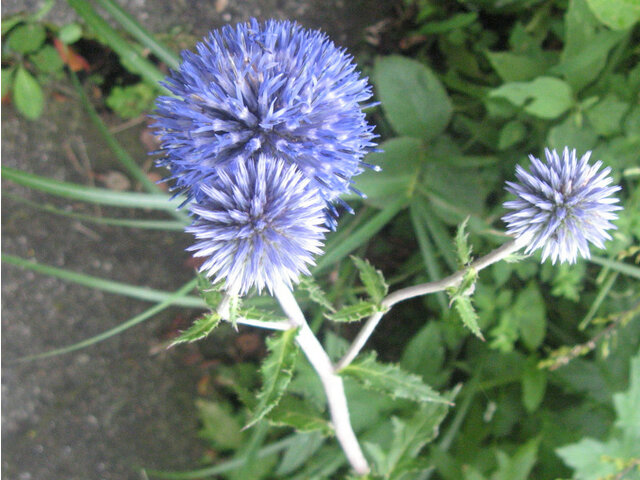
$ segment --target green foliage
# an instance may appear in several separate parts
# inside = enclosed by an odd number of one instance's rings
[[[190,328],[180,334],[177,338],[173,340],[170,346],[174,346],[181,343],[198,341],[206,337],[219,325],[221,318],[217,312],[212,312],[197,319]]]
[[[251,419],[245,428],[247,428],[257,423],[278,404],[291,380],[297,356],[297,347],[295,340],[297,333],[296,328],[282,332],[281,334],[275,334],[267,339],[267,346],[269,354],[262,364],[261,369],[263,384],[262,388],[257,397],[258,403],[254,411]]]
[[[127,119],[137,117],[153,108],[156,95],[156,89],[152,88],[146,83],[141,82],[123,87],[116,86],[112,90],[106,100],[106,105],[122,118]]]
[[[640,356],[636,355],[631,361],[629,387],[626,392],[613,394],[613,402],[616,413],[616,421],[612,430],[605,441],[589,438],[585,438],[576,443],[559,448],[557,452],[564,462],[574,470],[574,478],[581,480],[598,480],[604,478],[636,478],[640,473],[640,408]]]
[[[233,415],[229,406],[220,402],[209,401],[202,399],[197,399],[196,405],[202,426],[199,435],[210,443],[212,447],[222,450],[236,449],[240,447],[243,439],[242,427],[237,417]]]
[[[350,257],[358,269],[360,278],[372,302],[379,305],[388,292],[388,286],[381,271],[374,268],[368,261],[355,256]]]
[[[422,379],[416,375],[403,371],[400,366],[392,364],[385,364],[377,361],[375,352],[361,357],[339,371],[341,375],[355,378],[367,388],[387,394],[394,398],[403,398],[418,402],[440,402],[447,403],[447,400],[430,387],[424,383]]]
[[[341,308],[334,313],[325,313],[326,317],[333,322],[346,323],[356,322],[361,320],[381,311],[381,310],[378,304],[368,301],[361,300],[354,304],[345,306]]]

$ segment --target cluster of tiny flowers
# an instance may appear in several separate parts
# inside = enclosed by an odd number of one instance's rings
[[[372,93],[366,78],[361,78],[350,56],[335,46],[322,32],[306,30],[292,22],[271,20],[263,23],[254,20],[212,32],[196,48],[196,52],[182,52],[183,64],[167,78],[164,84],[174,96],[160,97],[157,102],[155,129],[160,139],[163,157],[158,163],[170,170],[174,190],[185,195],[195,222],[188,229],[198,241],[190,249],[195,256],[205,258],[200,270],[216,281],[224,280],[227,292],[243,295],[252,288],[273,290],[278,284],[291,287],[313,262],[313,255],[320,253],[327,225],[334,228],[336,215],[334,204],[340,194],[352,189],[352,178],[364,169],[363,156],[375,148],[373,132],[362,110]]]
[[[612,194],[619,190],[620,186],[610,186],[613,180],[609,175],[611,168],[598,172],[603,162],[598,161],[592,166],[588,164],[591,152],[587,152],[578,160],[575,149],[570,151],[566,146],[561,156],[554,150],[545,149],[546,163],[530,155],[531,165],[530,172],[517,165],[516,176],[519,183],[507,182],[507,190],[518,198],[503,205],[513,211],[502,217],[508,226],[507,233],[515,237],[517,243],[525,248],[526,255],[541,248],[543,261],[550,257],[553,264],[557,261],[575,263],[579,252],[585,259],[590,257],[588,241],[604,249],[604,240],[612,239],[607,230],[616,228],[610,221],[618,218],[614,211],[622,209],[614,203],[619,202]]]

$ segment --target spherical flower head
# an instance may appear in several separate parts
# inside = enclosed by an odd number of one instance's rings
[[[265,286],[272,292],[275,286],[283,284],[292,289],[292,282],[297,282],[300,273],[309,274],[307,264],[313,264],[313,255],[320,253],[325,231],[325,202],[307,178],[293,165],[289,165],[282,161],[262,155],[255,159],[239,163],[232,169],[220,171],[213,184],[202,186],[202,199],[198,202],[192,202],[189,207],[196,219],[187,231],[194,234],[198,242],[187,249],[195,252],[193,256],[206,258],[200,269],[209,277],[215,277],[215,283],[224,280],[227,293],[243,295],[254,285],[260,292]]]
[[[160,97],[157,103],[156,128],[166,157],[159,162],[170,169],[178,190],[197,200],[201,199],[201,191],[223,168],[227,169],[259,154],[282,159],[288,164],[295,164],[328,202],[351,188],[351,177],[362,172],[362,157],[374,148],[372,127],[367,124],[361,103],[370,99],[372,93],[366,78],[361,78],[351,57],[344,50],[337,47],[321,32],[304,29],[294,22],[272,20],[262,23],[253,19],[249,22],[212,31],[196,48],[197,52],[184,51],[182,65],[167,78],[165,85],[176,97]]]
[[[531,168],[529,173],[520,166],[516,167],[516,177],[520,183],[507,182],[506,190],[515,195],[518,199],[505,202],[503,206],[514,211],[501,218],[508,224],[507,233],[515,237],[517,243],[526,248],[526,255],[542,247],[542,261],[551,256],[553,265],[557,261],[575,263],[579,252],[585,259],[590,257],[588,241],[603,249],[605,239],[612,239],[606,230],[617,228],[609,221],[618,218],[614,211],[622,208],[613,204],[619,201],[610,195],[619,190],[620,186],[609,186],[613,181],[608,167],[598,173],[603,162],[597,161],[592,167],[588,163],[591,151],[578,160],[575,149],[570,151],[566,146],[560,158],[556,151],[545,149],[546,163],[530,155]]]

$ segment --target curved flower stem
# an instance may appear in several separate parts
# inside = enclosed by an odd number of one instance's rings
[[[274,289],[274,293],[286,315],[290,319],[291,325],[299,329],[296,341],[319,376],[327,398],[332,421],[337,438],[352,468],[360,475],[366,474],[370,470],[351,425],[347,403],[342,378],[336,374],[331,360],[305,320],[304,315],[290,290],[283,284]]]
[[[335,367],[337,372],[351,363],[362,349],[384,314],[395,304],[408,299],[444,290],[459,284],[468,270],[474,268],[477,272],[513,253],[522,247],[515,240],[511,240],[488,254],[475,260],[467,267],[441,280],[417,285],[397,290],[386,297],[381,301],[382,311],[376,313],[370,317],[362,328],[345,354]]]

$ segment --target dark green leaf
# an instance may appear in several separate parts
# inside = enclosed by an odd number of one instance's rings
[[[298,287],[302,289],[309,295],[310,300],[326,309],[327,311],[332,312],[336,311],[326,295],[326,294],[313,278],[312,276],[302,276]]]
[[[252,418],[245,428],[252,426],[259,421],[276,406],[277,406],[291,380],[297,356],[297,347],[295,341],[297,334],[297,329],[291,329],[267,338],[266,342],[269,353],[263,362],[260,370],[262,375],[263,383],[262,389],[257,396],[258,404]]]
[[[617,96],[613,95],[609,95],[592,107],[587,112],[587,117],[595,132],[603,136],[612,136],[621,132],[623,119],[630,108],[629,104],[619,100]]]
[[[406,372],[399,366],[395,364],[385,364],[377,361],[374,352],[356,360],[339,371],[341,375],[354,378],[363,384],[366,388],[384,393],[394,398],[403,398],[418,402],[430,402],[449,403],[449,401],[423,382],[419,376]]]
[[[358,303],[340,308],[336,313],[325,313],[325,316],[332,321],[342,323],[346,323],[355,322],[372,315],[380,311],[380,306],[375,303],[367,301],[359,301]]]
[[[319,431],[325,436],[333,435],[333,429],[329,422],[327,421],[323,412],[316,408],[313,403],[292,395],[284,395],[276,406],[268,413],[267,418],[271,424],[282,426],[289,426],[301,432]]]
[[[520,447],[511,458],[504,452],[498,450],[496,455],[498,462],[498,468],[491,478],[495,480],[527,480],[531,471],[536,463],[538,448],[540,442],[540,438],[534,438]]]
[[[545,119],[553,119],[558,117],[571,108],[574,103],[573,93],[571,87],[566,82],[554,77],[539,77],[530,82],[515,82],[507,83],[491,91],[489,95],[492,97],[504,98],[516,106],[523,107],[526,112],[537,117]]]
[[[505,124],[500,131],[498,142],[498,150],[505,150],[515,145],[525,138],[527,131],[525,125],[518,121],[514,120]]]
[[[388,286],[381,271],[376,269],[370,264],[368,260],[364,260],[356,256],[350,256],[358,269],[360,278],[370,298],[375,304],[380,305],[381,302],[388,293]]]
[[[212,312],[197,319],[189,329],[181,333],[179,337],[172,341],[170,348],[178,344],[188,342],[193,342],[206,337],[217,327],[221,320],[220,315],[216,312]]]
[[[544,74],[549,67],[549,62],[543,57],[538,57],[531,55],[520,54],[511,52],[486,52],[486,55],[493,68],[504,82],[518,82],[531,80]]]
[[[542,342],[546,333],[546,313],[544,300],[536,283],[532,281],[518,295],[511,312],[518,327],[520,333],[520,337],[529,350],[535,350]]]
[[[531,413],[537,410],[544,397],[547,383],[547,372],[537,367],[536,362],[530,362],[523,374],[522,379],[522,398],[523,404],[528,412]]]
[[[429,321],[417,334],[413,336],[405,348],[400,361],[400,366],[409,372],[421,375],[427,383],[438,386],[448,375],[448,370],[444,369],[443,365],[445,358],[445,350],[439,324],[434,321]]]
[[[14,29],[11,32],[7,42],[9,47],[15,51],[24,54],[32,53],[39,49],[43,44],[46,38],[46,32],[43,26],[37,23],[28,23],[18,26]]]
[[[33,120],[38,118],[42,113],[44,105],[44,96],[39,83],[25,68],[19,67],[14,79],[13,92],[13,98],[17,109],[27,118]]]
[[[452,104],[444,88],[436,76],[429,68],[417,61],[395,55],[378,58],[374,67],[373,81],[385,112],[390,123],[398,134],[416,138],[427,141],[437,137],[447,126],[452,114]]]
[[[312,432],[308,433],[298,433],[293,436],[294,440],[291,445],[284,453],[280,462],[274,474],[276,478],[282,478],[292,473],[305,464],[306,464],[324,443],[324,437],[318,432]]]
[[[237,419],[232,415],[230,409],[227,405],[202,399],[196,399],[195,403],[198,410],[199,416],[202,426],[199,432],[200,437],[210,442],[214,448],[224,450],[231,449],[235,449],[241,446],[243,436],[241,430],[241,426]]]

